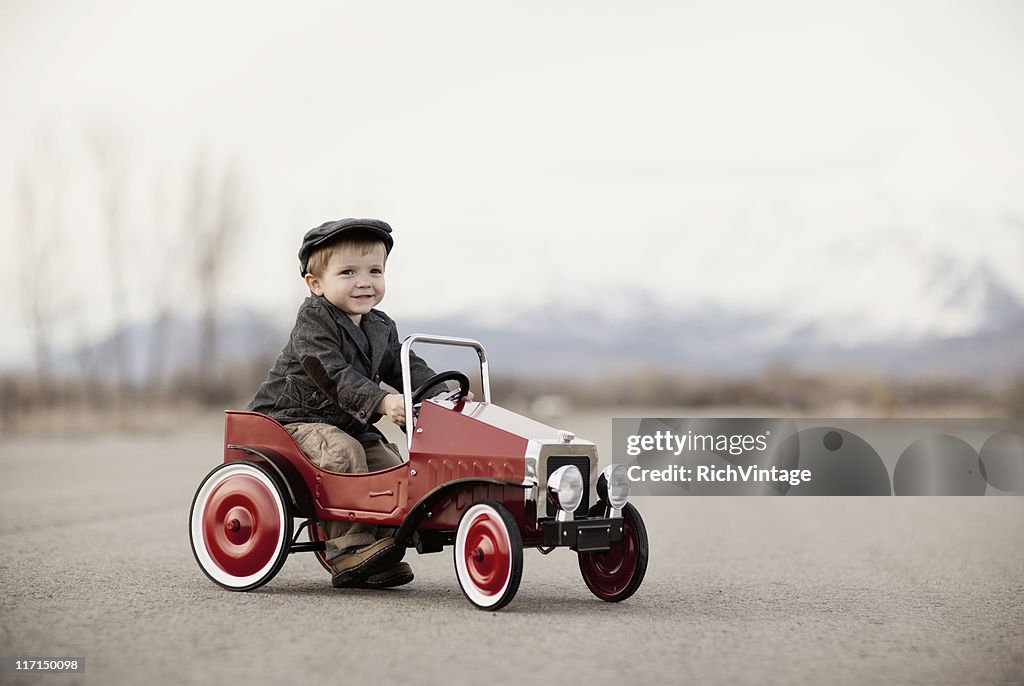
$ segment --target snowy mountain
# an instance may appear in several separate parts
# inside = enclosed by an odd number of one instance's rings
[[[783,298],[774,308],[744,309],[704,303],[674,303],[643,289],[617,290],[614,306],[603,307],[564,301],[538,307],[497,306],[461,316],[415,318],[394,312],[404,335],[418,332],[476,338],[486,345],[495,373],[567,376],[628,370],[640,366],[739,376],[755,373],[771,364],[785,363],[799,369],[856,368],[903,376],[938,375],[987,379],[1024,374],[1024,300],[990,265],[934,258],[918,271],[912,307],[894,308],[909,296],[902,292],[877,303],[877,309],[889,312],[880,319],[870,320],[872,303],[854,308],[839,306],[835,312],[795,307]],[[119,347],[113,336],[58,357],[58,370],[113,374],[117,347],[124,349],[132,379],[150,378],[155,363],[163,374],[193,366],[198,355],[199,327],[195,320],[174,316],[162,323],[137,323],[123,330]],[[218,364],[269,363],[285,343],[289,332],[250,311],[241,311],[220,326]],[[828,299],[828,289],[808,286],[809,297]]]
[[[781,334],[777,321],[768,315],[733,314],[715,307],[667,314],[659,318],[605,319],[598,313],[544,311],[525,319],[530,329],[478,325],[467,319],[422,320],[405,322],[403,332],[432,332],[476,338],[486,345],[494,369],[504,373],[570,375],[626,370],[638,366],[659,367],[733,376],[752,374],[772,364],[785,363],[802,370],[824,370],[837,367],[856,368],[909,377],[927,375],[985,378],[1024,372],[1024,308],[1018,306],[1013,315],[999,321],[989,321],[969,335],[923,337],[913,341],[878,341],[853,345],[842,342],[844,334],[810,323]]]
[[[905,376],[933,375],[987,378],[1024,372],[1024,299],[983,261],[972,264],[936,259],[920,270],[911,306],[896,307],[907,299],[906,293],[838,312],[803,312],[786,301],[754,311],[709,304],[672,304],[640,290],[619,298],[635,303],[632,311],[617,308],[613,311],[563,303],[521,312],[503,321],[492,313],[485,325],[475,318],[402,320],[403,333],[425,331],[478,338],[487,346],[497,369],[519,373],[569,374],[632,368],[641,365],[741,376],[780,362],[802,369],[821,370],[836,367],[857,368]],[[872,319],[872,310],[888,309],[891,327]]]
[[[122,329],[119,334],[112,334],[90,345],[59,353],[54,360],[55,371],[60,374],[84,374],[114,378],[118,368],[123,368],[128,378],[137,381],[152,378],[162,378],[175,372],[195,367],[200,348],[200,323],[195,319],[172,314],[163,321],[136,322]],[[252,311],[241,311],[233,314],[218,326],[214,358],[219,368],[273,357],[285,343],[288,332],[276,327]],[[120,366],[115,362],[118,349],[124,357]]]

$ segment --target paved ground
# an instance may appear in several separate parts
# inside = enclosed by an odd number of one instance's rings
[[[649,527],[653,550],[647,580],[634,599],[615,606],[593,599],[580,579],[572,553],[528,554],[520,592],[511,605],[497,614],[471,609],[455,582],[450,552],[410,558],[418,577],[410,586],[389,591],[334,591],[313,557],[297,554],[265,588],[245,595],[222,591],[202,576],[189,551],[186,523],[191,497],[200,480],[220,460],[219,435],[213,430],[184,435],[2,440],[0,448],[0,656],[78,656],[87,660],[84,674],[38,675],[0,673],[0,684],[245,683],[451,684],[510,683],[523,680],[589,684],[767,683],[1024,684],[1024,498],[647,498],[638,502]]]

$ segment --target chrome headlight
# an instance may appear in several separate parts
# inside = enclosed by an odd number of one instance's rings
[[[621,509],[626,503],[629,495],[631,483],[628,477],[627,467],[620,464],[613,464],[602,470],[597,483],[597,491],[599,498],[615,509]]]
[[[547,481],[548,497],[565,512],[574,512],[581,502],[584,494],[584,482],[580,471],[575,465],[565,465],[552,472]]]

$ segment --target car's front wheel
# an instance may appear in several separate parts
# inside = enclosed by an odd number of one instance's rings
[[[626,503],[622,510],[623,526],[622,538],[611,545],[607,552],[585,552],[578,555],[580,571],[587,586],[596,597],[609,602],[619,602],[633,595],[642,583],[647,569],[649,550],[646,528],[638,510],[630,503]],[[598,503],[591,509],[590,516],[603,516],[603,503]]]
[[[498,610],[512,600],[518,589],[523,569],[523,549],[520,532],[514,518],[505,506],[493,499],[472,505],[461,517],[456,534],[454,558],[457,577],[462,590],[467,599],[477,607],[486,610]]]

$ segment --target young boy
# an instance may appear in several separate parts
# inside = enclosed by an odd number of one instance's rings
[[[310,459],[324,469],[337,472],[379,471],[403,462],[395,444],[385,443],[372,425],[384,415],[401,426],[405,423],[404,398],[381,389],[382,381],[402,391],[399,338],[395,322],[374,308],[385,297],[385,265],[393,245],[390,225],[377,219],[347,219],[324,223],[306,233],[299,251],[300,270],[311,293],[300,307],[290,339],[247,409],[267,414],[284,425]],[[331,566],[333,587],[391,587],[411,582],[414,574],[391,537],[368,523],[324,522],[328,562]],[[435,373],[418,357],[410,355],[412,382],[414,389]]]

